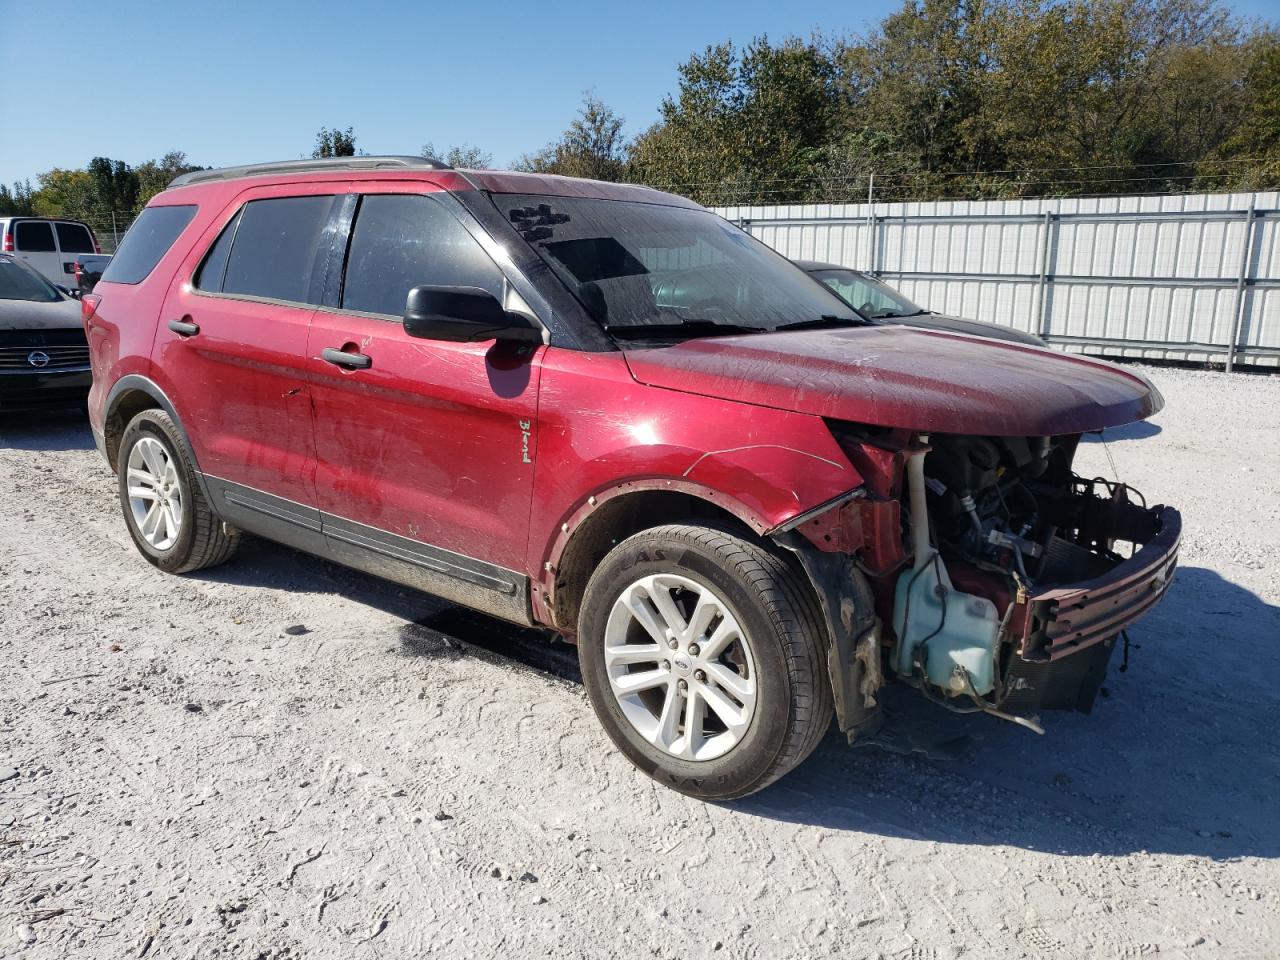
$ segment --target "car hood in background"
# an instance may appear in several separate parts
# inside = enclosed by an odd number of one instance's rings
[[[77,301],[71,299],[44,303],[25,300],[0,299],[0,331],[24,331],[46,329],[63,329],[78,328],[82,326],[81,307]]]
[[[885,318],[884,322],[919,328],[961,333],[1041,347],[1046,346],[1043,340],[1032,334],[999,324],[934,313],[924,313],[912,316]]]
[[[1164,405],[1160,394],[1147,380],[1112,364],[1012,343],[893,325],[694,339],[665,348],[626,349],[625,356],[635,380],[648,385],[841,420],[916,430],[1001,436],[1035,436],[1077,433],[1127,423],[1150,416]]]

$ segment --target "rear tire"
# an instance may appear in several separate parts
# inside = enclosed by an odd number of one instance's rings
[[[578,643],[584,684],[599,719],[615,745],[645,774],[682,793],[705,800],[726,800],[745,796],[768,786],[807,758],[829,727],[834,710],[826,669],[823,620],[810,586],[798,570],[763,546],[712,527],[672,525],[643,531],[622,542],[607,555],[588,582],[581,610]]]
[[[146,409],[131,419],[122,436],[117,460],[118,490],[126,525],[140,553],[156,567],[173,574],[188,573],[227,561],[239,543],[239,531],[220,520],[213,512],[202,493],[189,455],[173,420],[161,409]]]

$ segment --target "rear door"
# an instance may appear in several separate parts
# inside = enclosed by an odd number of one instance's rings
[[[406,335],[402,321],[408,289],[421,284],[481,287],[501,298],[508,297],[504,275],[463,221],[452,197],[424,193],[431,185],[379,183],[360,196],[347,252],[344,281],[312,321],[309,349],[317,460],[316,488],[331,552],[345,561],[517,621],[527,617],[524,571],[533,480],[533,431],[542,350],[488,342],[463,344],[419,339]],[[326,348],[368,357],[366,369],[338,366],[323,359]]]
[[[92,254],[96,252],[91,234],[86,226],[81,223],[57,220],[54,224],[55,239],[57,243],[60,274],[60,280],[54,281],[69,288],[76,287],[75,264],[77,257],[84,254]]]
[[[55,239],[53,223],[42,220],[16,220],[13,226],[13,230],[16,255],[55,284],[65,285]]]
[[[219,512],[246,527],[312,550],[322,548],[313,482],[315,467],[307,357],[308,328],[323,288],[331,243],[330,220],[346,199],[334,184],[296,184],[251,189],[239,195],[218,217],[175,276],[158,329],[152,357],[185,424]]]

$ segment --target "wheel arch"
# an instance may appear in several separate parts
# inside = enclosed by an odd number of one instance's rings
[[[533,598],[538,618],[575,640],[587,581],[604,556],[620,541],[644,530],[676,523],[694,522],[711,525],[760,545],[794,566],[821,610],[822,644],[839,727],[851,740],[874,731],[881,720],[875,693],[883,682],[878,666],[880,641],[872,594],[865,578],[848,555],[818,550],[806,538],[793,531],[768,535],[763,521],[740,504],[697,486],[656,481],[649,483],[629,483],[589,498],[563,525]]]
[[[642,530],[674,523],[695,521],[711,524],[741,536],[757,539],[764,522],[745,508],[695,484],[662,481],[624,483],[591,496],[561,524],[560,531],[543,566],[541,585],[534,595],[535,604],[550,625],[571,637],[575,635],[586,583],[598,563],[617,543]]]
[[[185,448],[185,453],[194,467],[196,479],[205,497],[209,500],[209,493],[186,429],[174,405],[159,385],[143,375],[132,374],[121,378],[112,387],[104,404],[103,431],[103,451],[113,471],[118,470],[118,458],[121,439],[128,424],[137,414],[147,409],[161,409],[170,417]]]

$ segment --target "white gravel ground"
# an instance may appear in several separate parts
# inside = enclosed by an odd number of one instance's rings
[[[77,958],[534,956],[1007,958],[1274,957],[1280,954],[1280,442],[1280,378],[1150,368],[1169,405],[1152,423],[1115,431],[1108,448],[1121,477],[1185,513],[1182,568],[1166,602],[1133,632],[1132,668],[1111,675],[1093,716],[1049,714],[1045,738],[999,721],[956,718],[907,697],[894,698],[895,723],[919,742],[943,743],[937,759],[847,747],[833,734],[798,772],[753,799],[721,806],[698,803],[652,785],[609,746],[584,699],[571,652],[505,626],[262,541],[249,541],[231,565],[181,580],[160,574],[135,554],[118,512],[113,483],[82,420],[68,415],[0,421],[0,854],[0,957]],[[1081,472],[1110,473],[1102,443],[1084,449]]]

